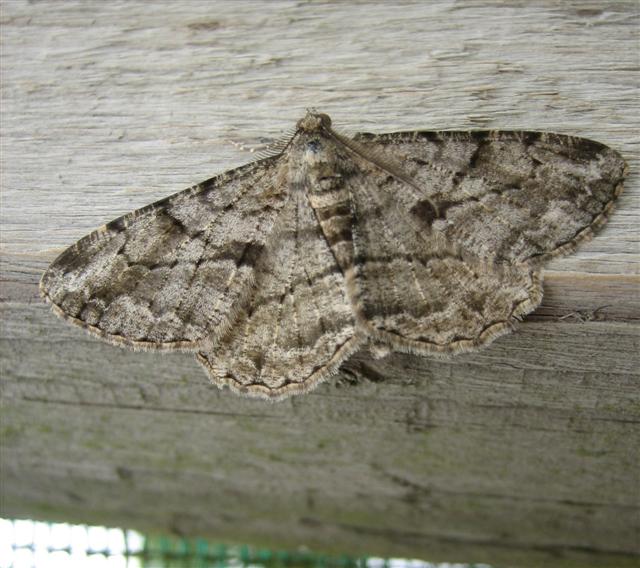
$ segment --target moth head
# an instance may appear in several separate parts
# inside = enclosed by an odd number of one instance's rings
[[[310,133],[320,131],[324,129],[330,129],[331,125],[331,118],[326,114],[317,112],[313,110],[308,110],[306,116],[299,120],[297,124],[297,130]]]

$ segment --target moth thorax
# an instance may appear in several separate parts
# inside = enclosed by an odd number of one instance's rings
[[[329,116],[323,113],[309,112],[305,117],[298,121],[297,126],[298,129],[306,132],[313,132],[321,130],[324,128],[331,128],[331,120]]]

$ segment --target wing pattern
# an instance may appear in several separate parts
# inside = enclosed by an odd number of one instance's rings
[[[617,152],[594,141],[555,134],[520,131],[436,132],[404,132],[346,138],[333,130],[328,116],[311,111],[298,122],[295,135],[272,156],[225,173],[108,223],[70,247],[53,262],[41,279],[41,292],[59,315],[107,341],[132,348],[192,350],[217,386],[226,385],[240,393],[272,400],[307,391],[338,370],[341,363],[364,344],[423,354],[445,354],[476,349],[510,330],[517,319],[535,309],[542,297],[541,271],[546,260],[570,252],[605,223],[621,190],[627,166]]]
[[[472,350],[509,331],[515,321],[538,306],[542,297],[540,269],[545,260],[572,251],[578,243],[590,237],[606,220],[621,189],[626,165],[616,152],[593,141],[552,134],[529,132],[417,132],[376,135],[357,134],[360,167],[372,183],[352,187],[351,194],[357,212],[354,216],[354,242],[360,301],[374,337],[398,349],[422,353],[445,353]],[[397,163],[415,183],[409,186],[376,164]]]
[[[269,395],[279,397],[307,390],[325,377],[337,371],[340,363],[362,343],[362,338],[358,336],[354,314],[347,293],[344,276],[335,259],[304,193],[295,191],[278,220],[277,234],[262,257],[257,272],[255,295],[240,312],[233,327],[211,351],[198,353],[198,359],[217,382],[227,384],[237,392]]]
[[[61,254],[46,271],[41,282],[41,292],[66,319],[109,341],[138,348],[195,350],[203,342],[208,342],[227,326],[234,307],[248,293],[255,265],[287,196],[272,185],[276,162],[272,159],[255,163],[212,179],[117,219],[84,238]]]

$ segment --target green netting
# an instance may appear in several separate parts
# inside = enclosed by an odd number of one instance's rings
[[[364,558],[343,556],[333,557],[322,555],[308,551],[275,551],[257,548],[246,545],[240,546],[232,546],[216,543],[211,543],[203,539],[192,539],[174,538],[165,536],[155,537],[151,536],[145,538],[143,556],[147,558],[166,562],[157,566],[185,566],[202,568],[210,566],[245,566],[274,568],[279,567],[302,567],[351,568],[366,567],[368,559]],[[377,566],[383,568],[390,565],[388,561],[382,560]],[[183,560],[188,560],[187,565],[179,562]]]
[[[294,551],[278,551],[249,546],[233,546],[213,542],[200,538],[182,538],[167,536],[148,536],[132,530],[18,520],[0,519],[0,568],[91,568],[95,567],[112,568],[276,568],[283,567],[322,568],[491,568],[486,565],[452,564],[439,564],[426,561],[395,558],[329,556],[302,549]]]

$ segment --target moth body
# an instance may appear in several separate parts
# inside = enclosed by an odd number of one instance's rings
[[[333,374],[348,357],[369,343],[378,357],[392,351],[443,356],[479,349],[512,329],[516,322],[539,305],[542,297],[542,267],[551,258],[572,252],[579,243],[591,238],[606,221],[623,186],[626,166],[619,154],[598,142],[551,133],[510,131],[360,133],[349,139],[334,129],[328,115],[311,111],[298,121],[294,136],[274,155],[224,173],[115,220],[72,245],[55,260],[41,278],[41,293],[58,315],[111,343],[136,349],[192,351],[217,386],[229,386],[236,392],[273,400],[308,391]]]

